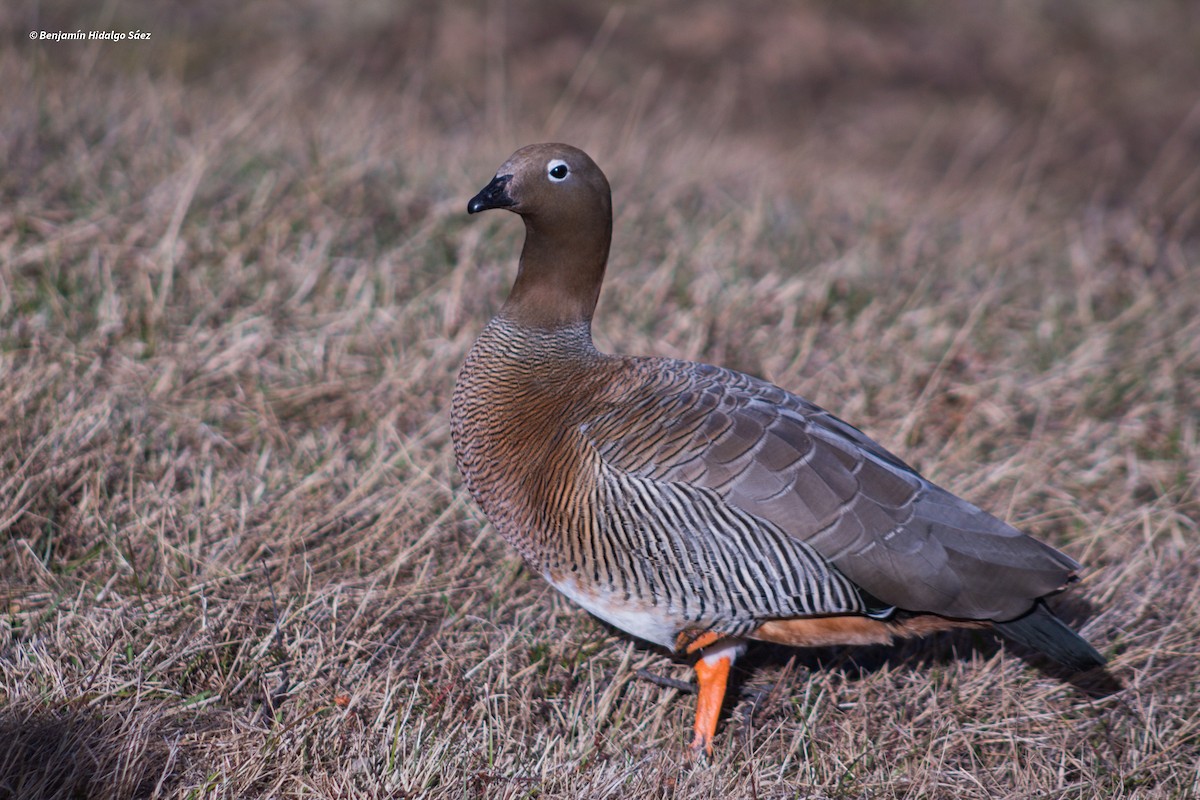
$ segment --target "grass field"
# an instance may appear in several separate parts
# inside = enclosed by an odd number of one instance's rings
[[[531,0],[468,4],[276,4],[28,3],[0,10],[0,409],[0,798],[426,797],[431,798],[1179,798],[1200,796],[1200,21],[1194,3],[1059,2],[930,4],[668,2],[610,10],[595,0],[549,12]],[[484,523],[452,465],[447,408],[458,363],[512,281],[521,232],[516,218],[497,213],[467,220],[464,204],[517,145],[553,138],[589,149],[613,182],[617,233],[595,335],[603,350],[701,359],[764,376],[839,413],[941,483],[1087,563],[1088,577],[1057,606],[1111,661],[1112,683],[1071,679],[1046,661],[982,635],[943,636],[890,649],[753,649],[739,665],[710,766],[685,763],[694,698],[643,676],[690,680],[689,667],[620,635],[553,594]],[[30,42],[29,30],[149,30],[149,42]]]

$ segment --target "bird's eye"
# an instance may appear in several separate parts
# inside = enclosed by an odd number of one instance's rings
[[[569,173],[569,167],[562,159],[554,159],[549,162],[547,169],[547,174],[553,182],[560,182],[566,179]]]

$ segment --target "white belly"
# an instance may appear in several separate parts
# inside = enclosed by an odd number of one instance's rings
[[[569,578],[557,581],[545,573],[544,578],[560,592],[583,608],[606,622],[631,635],[673,650],[678,633],[689,626],[682,616],[660,606],[637,604],[613,593],[602,591],[583,590],[575,581]]]

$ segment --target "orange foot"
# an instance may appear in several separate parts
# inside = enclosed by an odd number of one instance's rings
[[[746,644],[735,639],[726,639],[699,658],[694,667],[697,675],[699,688],[693,740],[690,746],[693,757],[702,755],[711,756],[713,752],[713,740],[727,688],[728,679],[732,665],[736,659],[744,650]]]
[[[694,729],[695,735],[690,747],[694,754],[698,756],[701,752],[710,757],[713,751],[712,741],[715,733],[733,659],[725,655],[720,655],[710,663],[708,659],[703,657],[694,665],[699,683],[699,691]]]

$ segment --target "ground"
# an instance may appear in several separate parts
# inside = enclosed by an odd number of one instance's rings
[[[594,0],[551,11],[531,0],[450,4],[218,3],[196,5],[16,1],[0,12],[0,149],[0,797],[856,798],[1183,797],[1200,796],[1200,441],[1200,12],[1188,2],[817,3],[681,1],[610,7]],[[457,365],[512,281],[521,225],[500,212],[467,219],[464,204],[518,145],[556,138],[587,148],[613,182],[617,232],[595,334],[603,350],[699,359],[761,375],[836,411],[942,484],[1086,563],[1086,579],[1057,606],[1111,661],[1111,680],[1072,678],[1039,657],[985,635],[942,636],[897,647],[800,651],[758,646],[739,663],[710,765],[685,762],[694,698],[647,676],[689,681],[688,667],[601,624],[553,593],[487,526],[452,465],[447,410]],[[30,31],[149,31],[148,41],[31,41]]]

